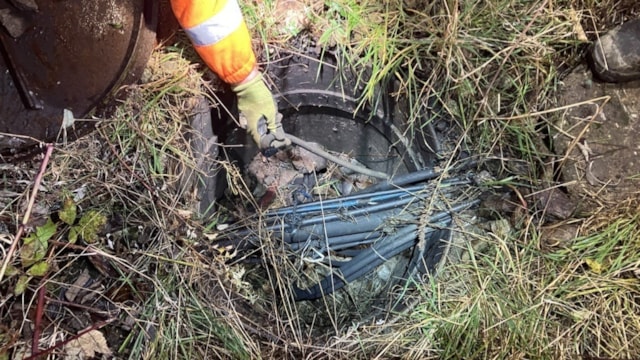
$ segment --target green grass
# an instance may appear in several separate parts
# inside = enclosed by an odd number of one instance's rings
[[[368,356],[386,348],[389,355],[415,352],[419,345],[427,343],[429,347],[415,353],[425,357],[485,359],[523,358],[546,359],[573,358],[577,356],[595,356],[613,358],[633,358],[640,347],[639,305],[635,299],[640,293],[640,279],[637,273],[640,256],[638,250],[640,234],[640,221],[634,207],[628,207],[628,212],[616,213],[616,219],[610,224],[589,229],[590,234],[579,238],[568,247],[542,250],[541,240],[534,229],[530,229],[525,243],[523,233],[514,233],[504,238],[493,236],[484,249],[476,252],[472,247],[467,248],[472,258],[462,263],[452,264],[434,281],[430,282],[420,293],[417,305],[390,327],[396,331],[384,334],[380,329],[362,339],[361,346],[368,350]],[[387,341],[380,345],[381,337]],[[602,264],[599,270],[595,264]]]
[[[451,2],[411,6],[411,2],[395,1],[360,1],[338,0],[324,2],[324,7],[315,6],[310,21],[310,36],[317,37],[320,45],[344,55],[342,66],[359,69],[360,75],[356,82],[364,86],[362,102],[373,101],[380,85],[396,81],[398,85],[397,94],[402,95],[408,103],[411,126],[418,126],[425,99],[435,97],[446,112],[455,119],[463,132],[476,153],[498,153],[508,157],[524,158],[531,164],[541,163],[537,155],[545,152],[535,140],[538,136],[537,118],[511,119],[539,108],[553,107],[552,95],[557,83],[556,65],[559,54],[566,57],[576,56],[579,43],[573,34],[574,24],[569,15],[570,3],[551,3],[507,0]],[[268,60],[269,54],[265,46],[276,31],[267,27],[275,25],[266,21],[278,16],[274,3],[266,2],[257,7],[247,6],[248,20],[261,44],[259,51]],[[276,39],[276,47],[282,46]]]
[[[365,86],[363,102],[373,100],[376,87],[389,81],[397,81],[399,94],[407,97],[414,127],[419,127],[420,109],[426,96],[435,97],[463,134],[451,150],[467,149],[484,158],[498,160],[496,170],[514,186],[537,188],[554,185],[549,167],[552,154],[540,133],[551,126],[556,90],[563,68],[578,63],[583,45],[576,30],[578,25],[591,30],[590,22],[602,29],[608,18],[592,19],[588,16],[605,8],[604,4],[517,0],[433,2],[412,7],[409,1],[337,1],[324,1],[324,8],[312,18],[312,32],[323,46],[339,49],[347,57],[342,65],[362,69],[360,80]],[[473,254],[472,261],[451,266],[430,289],[425,289],[414,310],[399,322],[400,333],[382,335],[397,328],[362,329],[356,334],[350,334],[335,343],[368,356],[382,352],[390,356],[414,354],[444,358],[568,358],[582,355],[620,357],[629,357],[639,350],[634,286],[637,279],[624,279],[638,265],[637,246],[632,239],[638,238],[637,218],[631,209],[623,218],[601,227],[586,226],[594,219],[583,220],[582,237],[575,240],[565,249],[548,249],[538,230],[541,221],[532,214],[517,222],[518,227],[503,238],[488,235],[478,241],[490,244],[489,248]],[[595,273],[588,264],[606,264],[602,273]],[[608,19],[615,17],[615,6],[609,6]],[[581,24],[576,24],[575,13],[582,14]],[[622,316],[630,316],[625,326]],[[601,214],[595,218],[613,219]]]
[[[201,279],[197,282],[192,279],[184,279],[179,275],[186,274],[200,276],[207,274],[197,270],[198,263],[182,264],[160,261],[160,265],[167,267],[169,271],[157,273],[157,277],[162,280],[161,289],[143,305],[144,312],[138,316],[137,324],[139,328],[130,335],[132,343],[125,343],[122,347],[133,349],[128,358],[155,358],[172,359],[181,358],[186,359],[215,357],[219,358],[250,359],[256,357],[256,349],[247,334],[238,333],[238,327],[233,321],[233,309],[224,307],[225,301],[213,289],[220,287],[208,279]],[[206,285],[212,286],[207,290]]]

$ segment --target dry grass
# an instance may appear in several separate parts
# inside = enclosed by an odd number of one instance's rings
[[[109,224],[97,244],[66,247],[68,227],[57,228],[48,258],[53,266],[42,282],[51,295],[69,286],[92,258],[109,263],[116,273],[93,274],[107,288],[94,290],[107,305],[94,303],[91,307],[118,310],[107,330],[123,336],[109,344],[125,358],[573,358],[581,356],[632,358],[640,352],[640,313],[638,306],[640,267],[640,222],[637,202],[632,199],[587,218],[570,220],[579,226],[579,236],[565,244],[548,244],[539,229],[543,221],[538,212],[524,212],[510,227],[466,234],[474,240],[461,245],[467,255],[405,297],[415,306],[383,323],[336,327],[321,336],[299,320],[300,304],[274,301],[288,296],[266,293],[264,299],[253,299],[243,268],[224,265],[229,255],[208,247],[215,223],[202,223],[193,212],[193,186],[184,186],[183,177],[195,164],[188,145],[186,119],[198,97],[210,95],[210,84],[202,82],[202,71],[184,60],[178,49],[156,50],[143,85],[129,88],[129,98],[110,119],[99,120],[98,131],[71,144],[58,144],[44,178],[30,225],[33,230],[58,210],[66,193],[74,198],[81,214],[94,209],[107,216]],[[311,29],[324,44],[354,56],[351,64],[370,66],[376,76],[365,85],[369,88],[392,77],[400,82],[399,93],[409,94],[411,111],[417,113],[426,97],[436,98],[446,113],[457,120],[457,136],[448,150],[451,156],[464,149],[496,161],[493,169],[510,179],[506,186],[542,187],[555,185],[547,170],[553,157],[538,134],[552,123],[554,87],[565,68],[579,61],[581,46],[576,15],[591,40],[596,35],[590,31],[639,11],[631,3],[547,1],[436,2],[424,7],[408,1],[340,1],[310,7],[302,27],[279,31],[275,4],[268,1],[246,6],[249,22],[260,25],[258,48],[285,46],[285,41],[302,30]],[[23,296],[11,296],[17,276],[0,283],[0,359],[11,351],[30,347],[39,281],[32,281]],[[3,251],[11,243],[26,203],[39,161],[2,166],[3,188],[0,194],[0,239]],[[66,318],[47,312],[40,350],[73,335],[78,329],[65,322]],[[281,250],[272,244],[262,251],[277,264]],[[252,200],[239,178],[236,189],[241,199]],[[277,270],[266,274],[276,282],[288,283]],[[96,318],[84,318],[84,325],[97,324]],[[237,169],[222,161],[232,175]],[[9,261],[19,267],[19,255]],[[125,324],[132,330],[118,333]]]
[[[344,66],[368,67],[375,76],[364,84],[372,97],[376,85],[392,78],[400,83],[398,93],[407,96],[413,114],[419,114],[426,97],[436,98],[446,113],[455,119],[463,136],[456,138],[450,149],[452,157],[462,149],[494,161],[493,170],[511,180],[504,183],[525,192],[563,185],[553,181],[553,166],[556,159],[544,137],[547,127],[553,127],[555,114],[564,109],[556,108],[554,95],[561,76],[581,61],[586,40],[595,40],[599,31],[639,13],[640,9],[632,3],[586,3],[545,1],[437,2],[427,5],[409,2],[331,1],[312,20],[312,24],[323,30],[318,33],[320,43],[353,56]],[[348,350],[355,357],[452,358],[570,358],[578,356],[632,357],[639,351],[636,306],[638,276],[630,274],[637,270],[637,209],[631,199],[629,204],[619,204],[588,219],[572,219],[580,227],[579,237],[561,249],[550,246],[539,230],[546,220],[539,211],[518,218],[506,232],[483,232],[475,241],[484,244],[480,250],[468,245],[470,260],[452,266],[418,296],[416,308],[387,325],[360,324],[343,331],[342,335],[330,340],[327,348]],[[608,267],[598,267],[604,257],[626,269],[623,274]]]
[[[78,208],[79,217],[91,210],[104,214],[109,219],[96,244],[67,245],[68,227],[62,226],[56,230],[48,259],[52,271],[46,274],[40,285],[50,289],[49,297],[68,288],[82,270],[102,262],[108,271],[92,272],[92,278],[103,286],[95,292],[107,303],[77,304],[81,313],[84,305],[97,311],[107,306],[118,315],[106,318],[115,324],[106,331],[116,333],[109,340],[111,346],[122,346],[120,354],[138,358],[144,354],[157,354],[168,358],[202,356],[206,353],[218,353],[222,357],[254,357],[257,351],[233,344],[237,335],[234,328],[220,318],[228,302],[221,301],[219,307],[210,307],[210,296],[225,298],[224,286],[199,287],[200,280],[218,272],[222,275],[221,263],[200,257],[193,249],[195,234],[200,233],[206,224],[195,221],[193,192],[194,180],[187,186],[185,176],[196,166],[187,141],[191,131],[186,122],[197,99],[210,93],[201,73],[177,52],[157,50],[154,54],[146,71],[144,84],[127,89],[127,99],[109,119],[99,120],[95,132],[73,143],[57,145],[44,178],[28,229],[38,228],[50,215],[56,217],[65,195],[71,197]],[[24,205],[40,159],[36,158],[33,162],[3,166],[4,185],[0,214],[6,227],[2,229],[3,246],[13,241],[11,234],[25,210]],[[34,318],[33,312],[42,305],[34,296],[38,282],[33,282],[22,296],[11,297],[17,278],[13,275],[1,284],[4,292],[1,310],[5,336],[29,327]],[[58,340],[45,343],[43,336],[38,348],[45,349],[73,335],[77,326],[88,326],[97,323],[78,315],[81,325],[70,326],[62,313],[46,316],[42,326],[45,334],[59,334]],[[12,340],[3,337],[2,355],[29,344],[30,338],[21,336]],[[18,254],[11,263],[20,268]],[[131,333],[121,333],[123,328],[131,328]],[[209,337],[220,340],[199,342]]]
[[[339,345],[353,349],[374,347],[369,354],[385,351],[389,354],[410,354],[416,358],[426,354],[440,358],[457,358],[461,353],[466,358],[574,358],[578,356],[597,356],[617,359],[634,358],[639,347],[638,308],[638,268],[640,258],[637,254],[639,230],[637,203],[629,202],[624,207],[584,220],[580,237],[567,247],[543,250],[543,241],[532,228],[527,236],[502,238],[491,233],[488,247],[474,254],[470,261],[453,265],[422,293],[420,303],[388,329],[381,327],[364,327],[356,336],[350,334],[340,339]]]

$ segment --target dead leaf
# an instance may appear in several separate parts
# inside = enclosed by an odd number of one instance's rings
[[[182,209],[177,209],[177,214],[181,217],[185,219],[190,219],[192,216],[194,211]]]
[[[576,321],[583,321],[588,319],[594,314],[590,311],[585,309],[580,309],[582,310],[575,310],[571,312],[571,317]]]
[[[77,296],[80,291],[85,289],[84,287],[91,279],[91,278],[87,269],[85,269],[80,275],[74,283],[67,289],[65,293],[65,297],[69,302],[73,302]]]
[[[571,8],[569,11],[569,16],[570,20],[573,25],[573,28],[576,39],[582,42],[589,42],[588,38],[581,24],[581,14],[577,13],[575,9]]]
[[[64,360],[82,360],[95,357],[97,353],[107,355],[111,355],[112,353],[102,333],[97,330],[92,330],[73,340],[72,340],[62,348],[65,353]]]
[[[217,233],[203,233],[203,234],[208,240],[212,241],[216,239],[220,235]]]

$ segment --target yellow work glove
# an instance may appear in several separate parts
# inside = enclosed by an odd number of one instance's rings
[[[290,145],[292,143],[287,138],[281,123],[281,116],[277,111],[274,99],[272,94],[266,86],[263,80],[262,74],[259,74],[246,83],[231,88],[237,94],[238,108],[240,115],[240,125],[247,130],[255,142],[262,151],[271,148],[279,149]]]

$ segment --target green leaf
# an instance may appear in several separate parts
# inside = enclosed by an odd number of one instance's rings
[[[54,235],[57,229],[57,227],[55,223],[49,218],[46,224],[45,224],[41,226],[36,229],[36,234],[38,238],[39,241],[43,244],[47,244],[48,240]]]
[[[79,235],[86,243],[95,243],[98,239],[98,233],[107,222],[106,216],[95,210],[90,210],[82,216],[78,224],[72,227],[69,234],[69,242],[74,243]]]
[[[49,218],[45,224],[37,227],[35,233],[33,233],[24,239],[23,242],[24,244],[28,244],[36,240],[40,243],[46,247],[49,239],[56,233],[57,227],[55,223]]]
[[[48,247],[48,240],[56,233],[57,227],[50,218],[44,225],[37,227],[35,232],[24,238],[20,254],[21,254],[21,260],[23,267],[27,267],[43,259],[46,254]]]
[[[76,219],[77,213],[77,207],[75,203],[71,197],[67,196],[64,201],[63,207],[59,213],[60,219],[65,223],[69,225],[73,225]]]
[[[18,281],[15,286],[14,291],[14,296],[18,296],[24,293],[31,278],[30,276],[22,275],[18,280]]]
[[[49,264],[45,261],[41,261],[31,266],[27,272],[27,275],[36,276],[43,276],[47,272],[49,268]]]
[[[76,243],[78,236],[78,232],[76,228],[77,227],[72,227],[69,232],[68,237],[68,242],[72,244]]]
[[[16,275],[20,273],[20,270],[14,266],[10,264],[8,264],[6,269],[5,274],[8,278],[9,277]]]
[[[23,240],[23,244],[26,245],[33,243],[37,238],[37,237],[36,233],[31,233],[30,235],[25,237]]]
[[[597,274],[602,274],[605,269],[605,267],[603,263],[599,261],[592,259],[588,258],[584,260],[590,269],[590,270]]]

